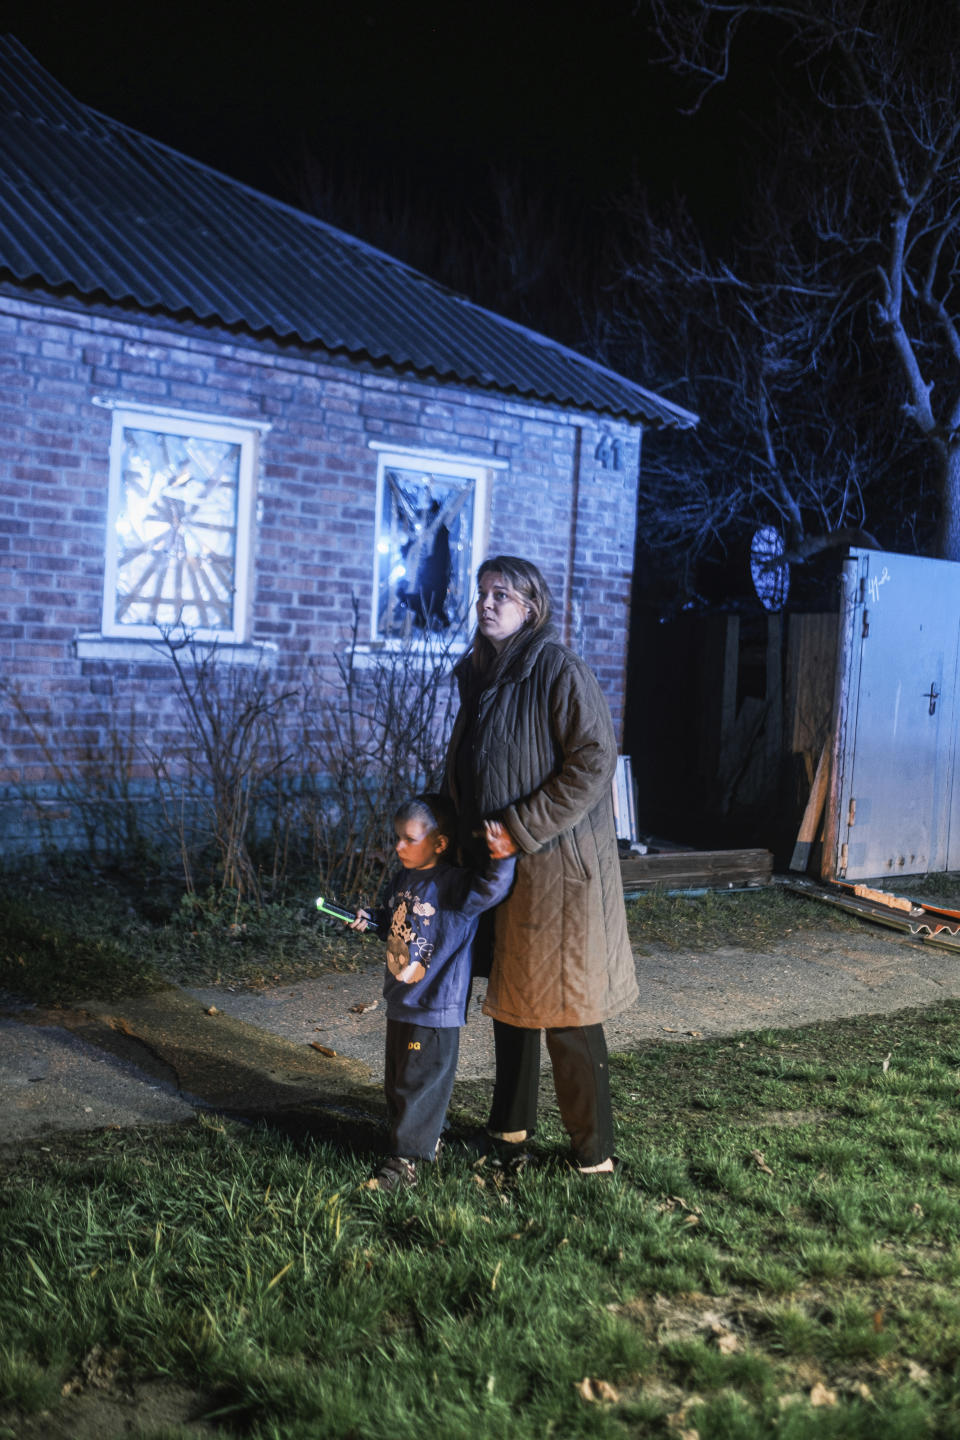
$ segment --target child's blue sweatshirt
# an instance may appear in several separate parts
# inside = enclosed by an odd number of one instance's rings
[[[516,859],[489,860],[486,875],[440,861],[428,870],[405,870],[393,880],[387,906],[375,911],[373,918],[387,937],[387,964],[383,993],[387,1003],[387,1018],[442,1028],[464,1026],[471,974],[472,949],[480,914],[498,904],[508,893],[514,878]]]

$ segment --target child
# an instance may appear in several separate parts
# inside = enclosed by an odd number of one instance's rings
[[[455,831],[455,814],[448,799],[427,793],[402,804],[395,816],[396,852],[403,870],[392,884],[387,906],[374,912],[359,910],[351,928],[363,930],[371,920],[388,937],[384,997],[388,1001],[384,1084],[390,1127],[389,1154],[375,1178],[380,1189],[416,1184],[418,1160],[435,1161],[457,1066],[460,1028],[466,1023],[473,943],[480,914],[500,903],[512,886],[516,864],[508,834],[498,822],[488,821],[483,826],[491,859],[483,876],[448,861]]]

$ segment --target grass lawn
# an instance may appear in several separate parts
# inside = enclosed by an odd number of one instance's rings
[[[306,884],[283,904],[238,907],[228,896],[197,897],[169,887],[152,888],[136,876],[108,873],[63,861],[54,868],[31,867],[0,875],[0,990],[37,1004],[67,1003],[93,996],[105,1000],[169,984],[230,984],[260,986],[338,970],[354,970],[372,958],[366,942],[336,921],[321,921],[315,906],[315,891]]]
[[[514,1178],[452,1154],[413,1191],[391,1195],[363,1188],[371,1158],[318,1137],[299,1141],[211,1118],[171,1130],[102,1133],[4,1155],[0,1225],[0,1436],[65,1436],[82,1399],[127,1392],[129,1430],[98,1431],[167,1440],[214,1433],[266,1440],[404,1440],[408,1437],[675,1437],[679,1440],[868,1436],[870,1440],[960,1436],[960,1125],[957,1111],[960,1005],[725,1039],[649,1045],[612,1063],[622,1165],[612,1180],[573,1178],[559,1164],[560,1133],[548,1122],[537,1139],[538,1162]],[[190,1393],[206,1425],[164,1422],[134,1399],[159,1378]],[[462,1084],[457,1090],[454,1131],[480,1123],[487,1087]]]
[[[315,907],[316,882],[305,882],[281,904],[236,907],[228,897],[184,896],[177,888],[147,885],[141,876],[100,871],[63,861],[54,868],[39,866],[0,874],[0,990],[39,1004],[68,1003],[95,995],[103,1000],[166,984],[264,986],[329,972],[355,970],[379,955],[369,939],[351,933],[337,921],[322,921]],[[724,945],[759,950],[796,931],[857,930],[860,921],[774,886],[754,891],[708,893],[695,898],[653,892],[627,904],[629,932],[635,953],[642,955],[657,945],[676,950],[702,950]]]

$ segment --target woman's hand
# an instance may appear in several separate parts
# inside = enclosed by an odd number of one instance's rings
[[[507,829],[500,821],[486,819],[483,823],[483,832],[491,859],[505,859],[518,853],[518,847]]]
[[[359,932],[366,930],[370,917],[370,913],[362,909],[358,909],[354,920],[346,922],[349,928]]]

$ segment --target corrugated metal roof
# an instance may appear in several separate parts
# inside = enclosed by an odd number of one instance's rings
[[[83,294],[223,323],[435,376],[555,403],[681,428],[696,424],[696,416],[585,357],[457,295],[400,262],[333,227],[231,179],[79,103],[12,36],[0,37],[0,269],[16,280],[71,287]]]

